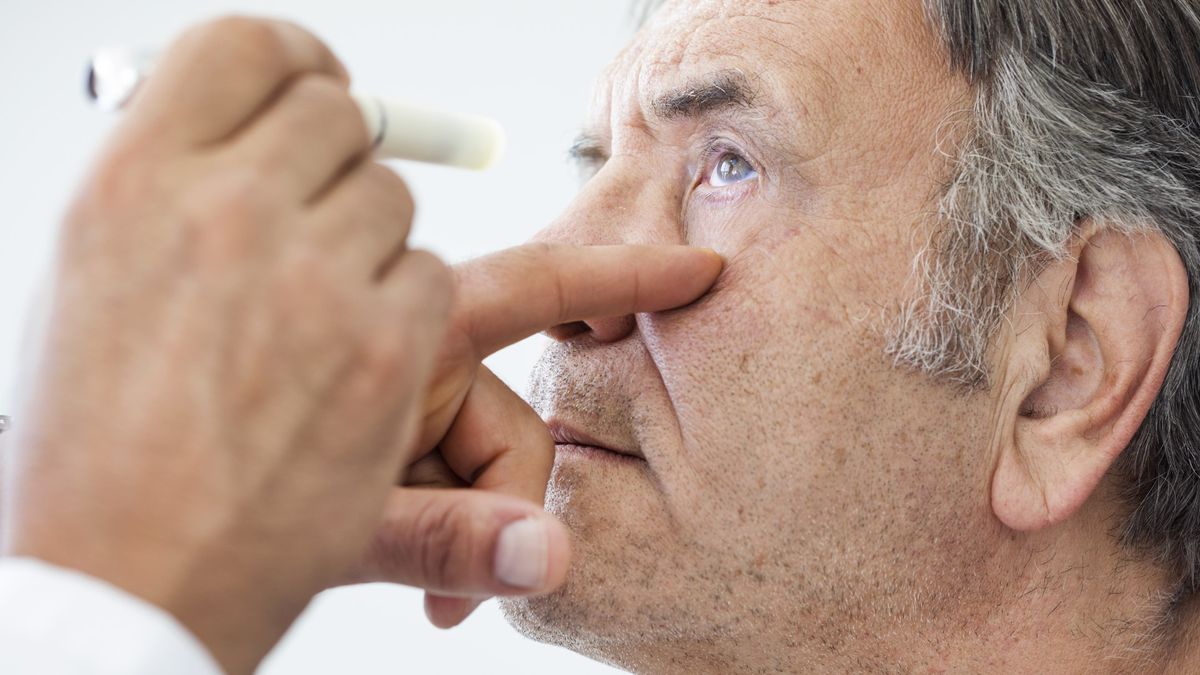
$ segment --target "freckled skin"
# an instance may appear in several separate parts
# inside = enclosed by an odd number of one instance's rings
[[[644,466],[558,458],[547,504],[572,529],[574,560],[566,587],[549,597],[504,601],[509,619],[524,633],[640,673],[1005,671],[1009,651],[1024,643],[1008,625],[1037,626],[1037,609],[1006,602],[1035,580],[1054,575],[1060,585],[1074,583],[1051,562],[1030,573],[1030,554],[1013,543],[991,515],[988,499],[992,398],[967,394],[892,367],[883,354],[883,327],[907,292],[913,256],[929,230],[937,192],[947,174],[947,118],[970,105],[967,86],[952,75],[916,2],[695,0],[669,4],[617,59],[598,84],[589,125],[608,142],[611,157],[542,239],[578,243],[686,243],[714,248],[727,258],[727,268],[712,293],[690,307],[663,314],[594,320],[586,331],[550,346],[534,374],[533,397],[540,414],[577,420],[603,438],[640,448],[649,460]],[[653,97],[711,71],[745,72],[778,106],[759,132],[740,134],[736,123],[722,125],[756,165],[761,178],[732,198],[711,199],[691,189],[699,147],[712,130],[703,122],[660,123],[647,112]]]

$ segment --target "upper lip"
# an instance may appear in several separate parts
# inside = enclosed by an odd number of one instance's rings
[[[573,445],[594,447],[611,452],[645,460],[644,455],[636,449],[622,447],[601,440],[560,419],[552,418],[546,422],[556,445]]]

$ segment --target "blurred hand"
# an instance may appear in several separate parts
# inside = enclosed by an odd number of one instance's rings
[[[441,626],[459,622],[481,596],[547,592],[563,581],[568,555],[566,533],[540,509],[554,449],[542,421],[479,362],[503,346],[556,324],[589,317],[663,310],[689,302],[709,288],[722,265],[714,253],[676,247],[522,247],[448,270],[430,255],[405,249],[413,206],[404,184],[386,168],[369,161],[367,130],[346,91],[348,77],[336,58],[314,37],[289,23],[227,18],[191,31],[175,44],[138,96],[64,223],[52,307],[28,409],[14,438],[5,552],[33,556],[103,578],[172,612],[208,646],[229,673],[250,672],[315,593],[358,570],[362,579],[388,579],[429,589],[430,616]],[[411,482],[476,490],[396,487],[396,477],[412,464]]]
[[[451,272],[432,256],[404,248],[414,206],[402,181],[369,158],[368,130],[347,92],[348,77],[332,53],[312,35],[290,24],[233,17],[191,30],[174,45],[140,93],[64,222],[51,311],[29,408],[17,429],[6,532],[8,553],[36,556],[110,581],[172,612],[206,644],[229,673],[249,673],[316,592],[339,580],[360,559],[401,468],[412,462],[434,356],[445,331],[452,290]]]
[[[455,303],[425,407],[418,452],[424,456],[407,473],[406,484],[441,489],[394,490],[360,579],[394,581],[427,589],[426,610],[433,624],[447,628],[464,620],[482,599],[495,595],[530,595],[553,591],[565,578],[569,554],[567,535],[562,525],[541,510],[554,459],[554,443],[539,416],[480,362],[499,349],[538,332],[572,321],[670,309],[689,303],[709,289],[722,268],[721,258],[711,251],[679,246],[556,246],[535,244],[503,251],[456,267]]]

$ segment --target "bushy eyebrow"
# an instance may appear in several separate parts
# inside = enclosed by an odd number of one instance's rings
[[[683,88],[665,93],[655,98],[651,107],[656,117],[665,120],[675,120],[681,118],[693,118],[733,108],[750,108],[755,106],[758,94],[745,75],[737,71],[719,71],[708,76]]]
[[[654,98],[649,107],[653,116],[663,121],[674,121],[682,119],[693,119],[734,109],[751,109],[758,106],[759,92],[741,71],[728,70],[715,72],[698,79],[681,88],[669,91]],[[582,166],[592,166],[605,163],[609,155],[606,144],[599,135],[585,132],[576,138],[568,152],[569,159]]]

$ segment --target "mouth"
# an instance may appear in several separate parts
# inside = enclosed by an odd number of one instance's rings
[[[645,463],[645,457],[636,449],[623,447],[600,440],[560,420],[552,418],[546,422],[556,446],[556,453],[561,455],[566,454],[579,456],[588,459]]]

